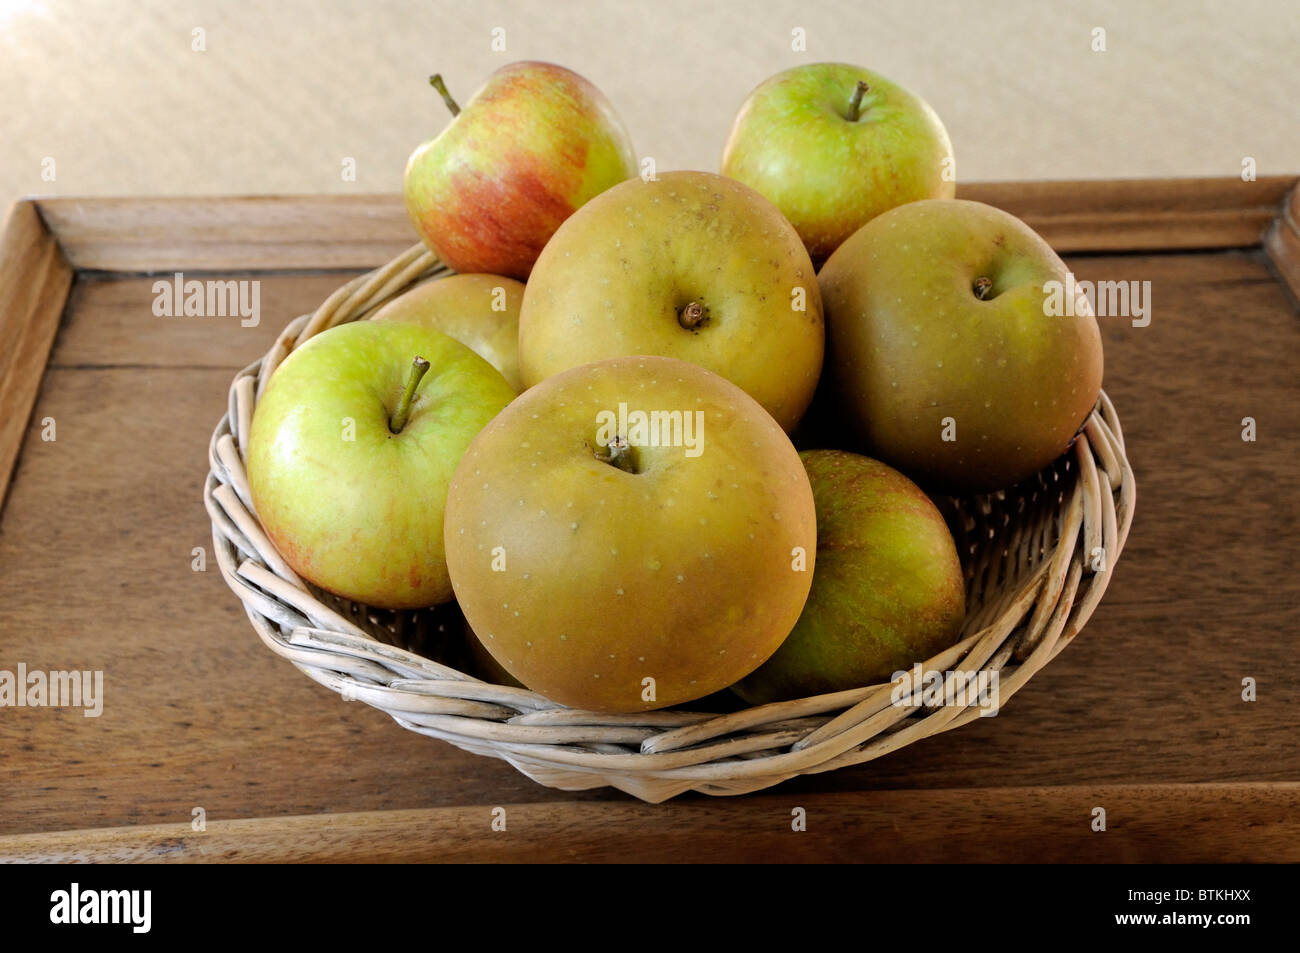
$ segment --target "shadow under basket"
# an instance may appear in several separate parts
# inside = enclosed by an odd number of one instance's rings
[[[634,714],[603,714],[565,708],[532,691],[485,682],[457,668],[460,636],[455,610],[381,611],[341,599],[304,582],[286,565],[261,528],[250,499],[244,463],[254,404],[275,369],[294,347],[332,326],[362,318],[419,282],[451,273],[421,246],[415,246],[389,264],[343,285],[315,313],[292,320],[263,359],[238,372],[230,391],[228,412],[214,431],[204,495],[221,572],[266,646],[323,686],[387,712],[402,726],[478,754],[502,758],[542,785],[572,791],[612,785],[642,800],[659,803],[690,789],[712,795],[744,794],[799,776],[857,764],[979,718],[990,702],[975,686],[996,684],[996,702],[1002,705],[1079,633],[1100,601],[1125,543],[1134,510],[1135,487],[1118,418],[1105,392],[1071,449],[1042,473],[1010,490],[975,497],[936,499],[954,534],[965,572],[968,612],[958,643],[922,663],[923,671],[945,673],[943,687],[923,680],[901,704],[891,683],[733,711],[665,710]]]

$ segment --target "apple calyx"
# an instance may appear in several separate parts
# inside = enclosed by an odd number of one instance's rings
[[[391,433],[398,434],[402,431],[409,419],[412,400],[421,380],[430,367],[430,362],[418,355],[413,361],[403,393],[394,412],[389,421],[389,429]]]
[[[856,122],[860,118],[861,102],[864,95],[869,89],[869,85],[865,81],[859,80],[856,85],[850,99],[846,119],[850,122]]]
[[[596,459],[616,467],[625,472],[634,474],[639,473],[639,456],[635,448],[630,445],[626,437],[617,434],[610,441],[608,445],[595,452]]]
[[[440,94],[453,117],[456,117],[461,111],[459,106],[453,98],[447,88],[440,74],[434,74],[429,78],[429,82]]]
[[[988,277],[982,276],[975,280],[972,286],[972,290],[978,300],[987,300],[992,294],[992,288],[993,282]]]
[[[687,330],[695,330],[705,322],[707,317],[703,305],[696,301],[691,301],[678,313],[678,322],[681,327]]]

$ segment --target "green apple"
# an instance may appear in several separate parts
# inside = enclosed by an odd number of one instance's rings
[[[518,318],[524,290],[523,283],[502,276],[475,274],[457,274],[424,282],[385,305],[372,316],[372,320],[391,320],[419,324],[439,330],[464,344],[495,367],[516,392],[522,390],[518,364]]]
[[[447,499],[445,534],[448,568],[466,620],[495,659],[520,682],[564,705],[600,711],[640,711],[675,705],[724,689],[765,661],[789,634],[807,597],[817,553],[812,489],[794,448],[772,417],[735,385],[696,365],[664,357],[644,356],[596,362],[556,375],[526,391],[474,439],[457,469]]]
[[[625,127],[604,95],[586,79],[563,67],[540,62],[518,62],[497,69],[461,112],[438,76],[431,78],[453,112],[453,120],[438,136],[416,149],[407,163],[404,187],[406,207],[411,220],[428,247],[445,263],[458,272],[500,274],[524,280],[541,250],[562,221],[594,196],[636,174],[635,155]]]
[[[530,386],[570,367],[612,357],[645,354],[689,360],[722,375],[756,399],[788,431],[800,420],[816,388],[825,343],[821,304],[812,264],[799,238],[774,206],[753,190],[730,179],[704,172],[669,172],[648,181],[632,180],[607,191],[565,222],[543,252],[526,289],[520,315],[520,362],[524,385]]]
[[[815,262],[824,261],[846,238],[872,218],[898,205],[924,199],[952,198],[956,187],[950,140],[939,117],[921,98],[870,70],[846,64],[818,63],[795,67],[769,78],[754,90],[736,115],[723,155],[722,172],[753,187],[774,203],[796,228]]]
[[[895,672],[927,659],[956,641],[965,617],[964,577],[955,544],[939,511],[926,495],[902,474],[875,460],[842,451],[815,450],[801,453],[814,493],[818,538],[816,569],[807,603],[791,635],[765,664],[733,688],[752,705],[845,690],[889,681]]]
[[[1043,469],[1068,448],[1097,402],[1104,366],[1099,328],[1085,297],[1070,308],[1059,308],[1069,269],[1041,237],[1013,215],[984,204],[959,199],[903,205],[872,220],[835,251],[819,275],[827,315],[830,365],[842,418],[864,451],[903,471],[926,488],[964,494],[1005,488]]]
[[[325,330],[294,350],[276,370],[254,411],[246,468],[253,502],[263,528],[286,562],[305,579],[331,592],[377,608],[414,608],[442,603],[453,597],[443,549],[443,514],[448,486],[456,465],[473,436],[516,396],[494,367],[460,343],[435,330],[403,323],[360,321]]]

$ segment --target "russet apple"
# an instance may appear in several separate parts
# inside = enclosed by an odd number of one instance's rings
[[[370,319],[380,321],[391,320],[423,325],[441,331],[464,344],[497,369],[516,392],[522,390],[518,364],[518,316],[524,290],[523,283],[502,276],[477,274],[457,274],[424,282],[394,299],[373,314]]]
[[[566,221],[543,251],[526,288],[520,316],[520,367],[526,387],[573,366],[622,355],[660,355],[691,361],[726,377],[756,400],[788,431],[797,423],[811,399],[821,369],[824,345],[822,307],[812,264],[798,236],[773,205],[751,189],[731,179],[704,172],[668,172],[648,181],[632,180],[607,191]]]
[[[842,418],[863,451],[895,467],[928,489],[964,494],[1006,488],[1044,468],[1068,448],[1097,402],[1104,368],[1099,328],[1085,297],[1065,316],[1050,306],[1067,282],[1067,267],[1044,240],[1013,215],[981,203],[962,200],[934,200],[907,204],[878,216],[849,238],[828,260],[819,275],[827,315],[829,364]]]
[[[923,199],[952,198],[956,187],[951,145],[943,123],[923,99],[876,73],[860,67],[836,63],[814,63],[795,67],[767,79],[750,94],[733,122],[722,160],[722,173],[750,185],[774,203],[799,232],[815,262],[822,262],[851,234],[876,215],[902,204]]]
[[[955,545],[940,511],[910,479],[878,461],[842,451],[817,450],[800,453],[814,493],[818,539],[816,570],[808,599],[792,634],[766,663],[734,687],[736,693],[753,705],[850,689],[889,681],[894,673],[927,659],[955,642],[965,617],[964,576]]]
[[[470,349],[436,330],[395,322],[358,321],[323,331],[297,348],[276,369],[255,409],[249,439],[247,471],[252,500],[262,527],[288,564],[309,582],[354,601],[383,608],[416,608],[442,603],[453,597],[443,549],[443,509],[451,476],[470,439],[516,395],[498,372]]]
[[[459,603],[470,626],[493,657],[521,683],[566,706],[603,711],[642,711],[686,702],[725,688],[764,662],[788,635],[802,608],[814,573],[816,529],[812,494],[806,473],[786,435],[771,417],[738,387],[696,365],[665,357],[643,356],[596,362],[558,374],[527,390],[474,439],[457,469],[448,493],[445,532],[448,567]]]
[[[626,130],[606,97],[590,82],[568,69],[548,63],[516,62],[498,69],[461,111],[437,77],[432,78],[454,114],[451,123],[436,137],[415,150],[408,161],[404,181],[405,203],[410,219],[430,250],[457,272],[500,274],[525,280],[541,250],[562,221],[594,196],[636,174],[635,156]]]

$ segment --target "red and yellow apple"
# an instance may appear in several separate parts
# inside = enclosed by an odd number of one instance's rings
[[[636,174],[635,156],[626,129],[605,96],[586,79],[567,69],[546,62],[517,62],[498,69],[460,111],[438,77],[433,78],[453,112],[452,122],[435,138],[416,149],[406,165],[404,193],[408,216],[430,249],[455,271],[504,275],[526,280],[540,251],[561,223],[591,198]]]

